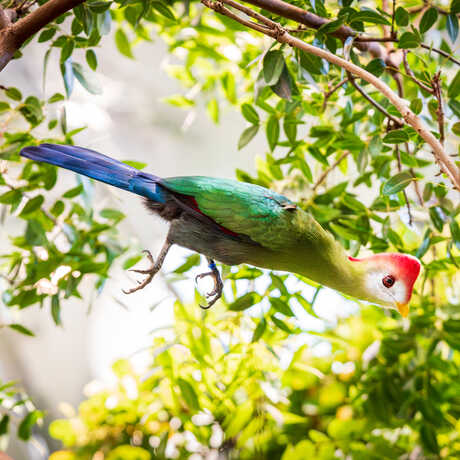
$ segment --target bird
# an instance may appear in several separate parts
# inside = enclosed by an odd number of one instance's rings
[[[92,150],[72,145],[44,144],[22,148],[20,155],[34,161],[47,163],[70,170],[141,196],[147,209],[170,223],[166,239],[155,260],[149,251],[145,251],[151,266],[144,270],[132,269],[146,277],[137,286],[124,291],[127,295],[145,288],[159,271],[171,246],[177,244],[207,257],[209,271],[198,275],[197,279],[209,276],[214,280],[214,288],[207,295],[209,309],[222,295],[223,283],[215,261],[231,266],[245,264],[303,275],[313,281],[355,298],[399,311],[402,316],[407,316],[414,284],[420,272],[421,264],[415,256],[399,253],[381,253],[359,258],[348,256],[342,245],[305,210],[283,195],[259,185],[229,179],[204,176],[184,176],[165,178],[141,171],[132,166]]]

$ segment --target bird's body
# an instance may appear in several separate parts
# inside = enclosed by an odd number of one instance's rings
[[[392,304],[391,297],[385,302],[379,292],[369,289],[368,263],[358,263],[367,259],[350,259],[339,243],[315,221],[311,215],[280,194],[260,186],[232,180],[201,176],[172,177],[164,179],[138,170],[94,151],[72,146],[43,144],[37,147],[26,147],[20,154],[37,161],[42,161],[60,166],[143,196],[149,209],[171,223],[167,239],[169,244],[177,244],[231,266],[245,263],[265,268],[298,273],[317,282],[358,298],[383,304]],[[396,258],[407,257],[397,260],[405,265],[414,265],[410,288],[405,290],[403,302],[409,300],[413,283],[418,274],[419,262],[409,256],[397,254],[382,254]],[[375,265],[382,268],[386,261],[377,261]]]

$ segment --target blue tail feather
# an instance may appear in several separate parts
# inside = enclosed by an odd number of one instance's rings
[[[20,155],[35,161],[43,162],[55,165],[87,176],[97,180],[146,197],[158,202],[165,202],[167,192],[159,183],[160,178],[154,175],[142,172],[133,167],[92,150],[80,147],[67,145],[47,144],[42,144],[39,146],[32,146],[22,149]]]

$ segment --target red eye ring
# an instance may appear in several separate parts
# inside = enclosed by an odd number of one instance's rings
[[[382,280],[383,285],[387,288],[391,288],[394,284],[395,283],[395,279],[394,276],[390,275],[386,275]]]

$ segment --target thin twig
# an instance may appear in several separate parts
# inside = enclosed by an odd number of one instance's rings
[[[439,140],[442,146],[444,143],[445,138],[444,123],[444,116],[442,98],[442,93],[440,77],[441,71],[438,71],[434,76],[432,80],[432,86],[433,84],[435,98],[437,99],[438,105],[436,112],[440,136]]]
[[[315,191],[321,183],[323,183],[331,171],[335,169],[350,153],[350,151],[344,151],[342,155],[336,160],[336,162],[331,165],[328,169],[324,170],[322,174],[314,185],[312,190]]]
[[[403,50],[403,61],[405,70],[407,75],[421,88],[431,94],[434,94],[434,89],[428,86],[417,78],[416,77],[409,65],[407,60],[407,56],[408,50]]]
[[[344,85],[348,80],[348,78],[346,78],[344,79],[338,83],[331,89],[324,94],[324,99],[322,108],[324,112],[328,100],[332,95],[332,94]]]
[[[402,127],[404,123],[403,124],[403,120],[390,114],[387,110],[376,101],[364,91],[364,89],[359,86],[356,82],[355,77],[351,73],[347,71],[348,78],[352,84],[363,97],[372,105],[381,112],[398,127]]]
[[[421,43],[420,46],[425,49],[436,52],[451,61],[460,66],[460,61],[456,59],[446,52],[440,49]]]
[[[363,43],[372,42],[398,42],[398,39],[394,37],[367,37],[359,36],[355,38],[355,41]]]

